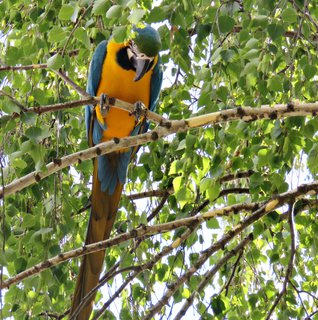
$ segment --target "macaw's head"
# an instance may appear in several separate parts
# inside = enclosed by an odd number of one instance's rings
[[[144,75],[151,67],[154,62],[155,57],[157,56],[161,48],[161,42],[159,34],[157,31],[148,25],[143,28],[135,28],[136,35],[134,39],[130,40],[128,45],[127,50],[128,57],[131,63],[136,70],[136,75],[134,81],[140,80]]]

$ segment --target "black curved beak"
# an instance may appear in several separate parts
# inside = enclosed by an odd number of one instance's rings
[[[149,59],[141,59],[135,58],[135,61],[136,75],[134,79],[134,81],[139,81],[144,75],[146,73],[151,62],[151,60]]]

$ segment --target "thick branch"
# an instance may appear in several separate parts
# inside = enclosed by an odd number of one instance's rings
[[[111,239],[106,240],[88,245],[77,249],[66,252],[47,260],[32,267],[3,282],[0,289],[10,287],[11,285],[51,267],[73,258],[88,254],[94,252],[100,251],[110,247],[116,245],[134,238],[137,239],[147,236],[167,232],[182,227],[190,227],[197,223],[201,223],[207,220],[215,217],[228,215],[231,213],[236,213],[242,210],[249,211],[253,211],[259,207],[259,203],[243,204],[237,204],[217,209],[203,214],[166,223],[152,226],[142,226],[126,233],[121,234]]]
[[[33,107],[29,108],[25,108],[24,112],[27,112],[39,114],[58,111],[82,106],[87,105],[97,105],[100,101],[100,97],[92,97],[84,93],[82,89],[73,82],[73,85],[71,79],[64,75],[70,81],[69,84],[77,91],[86,97],[82,99],[75,101],[61,103],[43,106]],[[135,111],[135,107],[134,104],[128,103],[119,99],[109,98],[109,102],[112,107],[122,109],[126,111],[131,112]],[[147,119],[157,124],[161,123],[165,123],[167,120],[161,116],[153,112],[149,111],[145,111],[143,114]],[[19,117],[24,113],[14,113],[10,115],[3,116],[0,120],[5,117],[15,118]],[[15,102],[20,108],[21,104],[16,100],[12,102]]]
[[[105,154],[131,147],[136,146],[165,137],[174,133],[186,131],[190,129],[223,122],[239,120],[250,121],[255,121],[259,119],[274,119],[286,117],[311,115],[315,116],[318,111],[318,103],[307,103],[309,104],[285,105],[277,105],[274,107],[264,106],[260,108],[252,108],[250,107],[230,109],[191,118],[184,120],[174,120],[163,124],[150,132],[136,136],[119,139],[114,139],[114,141],[105,142],[88,149],[81,151],[75,153],[56,160],[47,165],[44,173],[33,172],[25,176],[14,181],[0,190],[0,200],[4,195],[9,195],[21,190],[64,168],[79,162],[93,158],[99,155]],[[161,119],[163,118],[152,112],[147,112],[148,118],[152,120],[157,116]],[[120,103],[123,103],[127,108],[127,103],[115,99],[116,106],[123,107]]]
[[[232,213],[236,213],[242,210],[249,211],[256,210],[253,215],[246,218],[221,238],[214,246],[213,251],[223,247],[227,242],[244,229],[251,224],[277,208],[298,198],[301,198],[307,195],[312,195],[317,194],[318,188],[318,180],[310,183],[301,185],[294,189],[276,196],[260,207],[258,203],[247,204],[243,203],[216,209],[202,214],[162,224],[151,226],[142,226],[127,233],[122,234],[110,239],[89,245],[61,254],[22,272],[14,277],[3,282],[0,288],[6,288],[28,277],[67,260],[94,252],[96,252],[131,239],[167,232],[182,227],[190,227],[197,222],[201,223],[209,219],[221,216],[226,216]]]

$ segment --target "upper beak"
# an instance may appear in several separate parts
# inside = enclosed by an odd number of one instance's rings
[[[149,59],[140,59],[136,58],[135,63],[136,61],[136,75],[134,79],[134,81],[139,81],[144,75],[146,73],[149,66],[151,62],[151,60]]]

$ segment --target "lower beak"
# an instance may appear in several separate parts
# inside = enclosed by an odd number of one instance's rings
[[[151,61],[148,59],[137,59],[135,60],[136,64],[136,75],[134,79],[134,81],[139,81],[144,75],[147,71]]]

